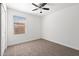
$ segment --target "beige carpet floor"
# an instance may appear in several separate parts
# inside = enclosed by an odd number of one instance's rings
[[[43,39],[39,39],[37,40],[36,40],[24,43],[15,45],[13,46],[9,46],[6,51],[5,50],[4,56],[79,56],[79,51],[66,47],[53,42],[48,41]]]

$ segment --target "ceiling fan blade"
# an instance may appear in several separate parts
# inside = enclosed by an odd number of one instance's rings
[[[49,8],[41,8],[45,10],[49,10]]]
[[[46,5],[48,3],[42,3],[40,7],[42,7]]]
[[[31,4],[37,7],[40,7],[34,3]]]
[[[38,10],[38,8],[37,8],[35,9],[31,10],[34,11]]]

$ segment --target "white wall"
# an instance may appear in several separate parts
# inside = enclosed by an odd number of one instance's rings
[[[8,8],[8,45],[11,45],[20,43],[30,41],[30,40],[39,39],[40,37],[41,27],[40,29],[41,25],[40,23],[41,23],[40,17],[41,19],[41,17],[36,16],[29,14],[21,12]],[[14,23],[13,18],[14,15],[25,17],[26,19],[25,26],[26,24],[26,33],[25,34],[21,34],[15,35],[14,32],[14,28],[13,21]]]
[[[42,31],[42,38],[46,39],[50,41],[58,43],[72,48],[77,49],[79,50],[79,5],[77,5],[63,9],[51,14],[44,17],[43,16],[42,22],[43,20],[42,25],[43,25],[42,28],[43,28]]]

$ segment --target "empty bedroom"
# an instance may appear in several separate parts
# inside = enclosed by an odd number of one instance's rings
[[[1,20],[2,20],[1,22],[2,28],[1,26],[2,31],[1,50],[1,55],[4,56],[79,56],[79,3],[7,3],[5,4],[1,3],[1,13],[2,11],[1,16],[2,17]]]

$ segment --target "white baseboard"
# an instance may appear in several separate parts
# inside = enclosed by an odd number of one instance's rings
[[[60,42],[54,41],[50,39],[44,38],[45,37],[41,38],[33,38],[26,41],[13,44],[7,46],[10,46],[23,43],[35,40],[39,39],[43,39],[47,40],[51,42],[54,42],[67,47],[71,48],[75,50],[78,50],[79,52],[79,48],[76,48],[66,44],[64,44]]]
[[[43,37],[42,39],[48,40],[48,41],[57,43],[64,46],[68,47],[72,49],[77,50],[79,51],[79,48],[76,48],[66,44],[63,44],[63,43],[51,40],[48,39]]]
[[[30,39],[26,40],[28,41],[24,41],[12,44],[11,44],[7,46],[11,46],[23,43],[31,41],[41,39],[39,38],[34,38]]]

